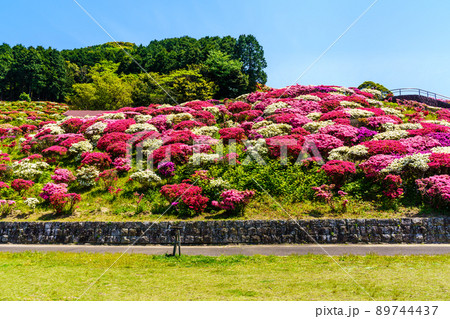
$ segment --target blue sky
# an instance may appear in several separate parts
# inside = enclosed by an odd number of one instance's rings
[[[295,83],[302,72],[371,4],[374,0],[307,0],[277,1],[229,0],[225,1],[187,0],[156,1],[130,0],[77,0],[116,40],[147,44],[152,40],[186,35],[193,37],[254,34],[264,49],[267,62],[268,86],[281,87]],[[450,1],[444,0],[423,1],[417,0],[379,0],[365,16],[302,78],[298,82],[302,84],[332,84],[346,86],[356,86],[366,80],[378,82],[389,88],[416,87],[450,96],[450,43],[447,37],[450,30]],[[77,48],[112,41],[72,0],[20,0],[8,1],[2,0],[0,15],[0,41],[12,45],[20,43],[26,46],[49,46],[59,49]]]

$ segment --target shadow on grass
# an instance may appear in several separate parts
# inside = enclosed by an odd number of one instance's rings
[[[16,215],[15,214],[14,218],[21,219],[25,219],[29,217],[31,215],[28,213],[20,213]],[[5,215],[4,217],[6,217]]]
[[[215,220],[230,219],[234,219],[241,218],[245,217],[245,215],[227,211],[223,211],[218,213],[217,214],[205,216],[203,217],[207,220]]]
[[[449,217],[450,215],[450,211],[447,209],[442,209],[427,207],[421,207],[418,213],[415,215],[413,216],[422,217]]]
[[[325,216],[325,212],[317,209],[313,209],[308,212],[308,215],[313,217],[320,218]]]
[[[37,218],[37,220],[46,221],[57,219],[62,219],[71,217],[74,215],[71,213],[58,213],[50,212],[52,213],[48,213],[44,214]]]
[[[420,201],[418,201],[415,199],[408,199],[410,200],[405,200],[401,202],[402,206],[406,208],[411,208],[411,209],[415,208],[419,210],[417,213],[411,215],[411,217],[449,217],[450,215],[450,210],[447,208],[440,208],[432,207],[431,205],[425,204]]]

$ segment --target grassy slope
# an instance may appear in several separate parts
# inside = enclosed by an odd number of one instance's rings
[[[100,197],[92,197],[80,203],[80,207],[71,214],[57,214],[47,209],[37,209],[34,214],[24,205],[13,213],[5,216],[0,216],[0,221],[64,221],[68,222],[85,221],[154,221],[181,220],[208,220],[239,219],[243,220],[256,219],[287,219],[296,218],[303,219],[326,218],[391,218],[414,217],[448,216],[448,212],[426,207],[412,207],[399,206],[395,208],[382,208],[372,202],[366,201],[350,201],[347,213],[335,213],[324,203],[307,201],[292,203],[282,201],[278,202],[264,195],[251,201],[242,215],[235,215],[222,212],[211,214],[206,212],[195,217],[178,216],[172,206],[166,212],[166,209],[158,209],[156,213],[151,213],[152,205],[150,201],[145,201],[141,208],[142,212],[137,213],[136,201],[122,198],[112,201],[108,200],[109,196]]]
[[[348,256],[336,257],[341,265],[365,290],[359,287],[327,256],[313,256],[265,257],[261,256],[247,257],[242,256],[210,257],[195,256],[178,258],[159,256],[125,255],[83,296],[82,300],[370,300],[368,293],[376,300],[446,300],[450,292],[450,284],[447,279],[450,275],[450,256]],[[0,253],[0,300],[74,300],[120,256],[118,254],[22,253],[18,254]]]

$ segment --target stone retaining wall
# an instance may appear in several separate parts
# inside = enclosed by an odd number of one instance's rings
[[[0,242],[18,244],[68,244],[123,245],[133,243],[137,240],[137,244],[143,245],[150,244],[171,244],[173,240],[173,231],[169,228],[174,225],[182,227],[181,238],[183,245],[196,245],[211,244],[215,245],[238,244],[271,244],[312,243],[316,241],[320,243],[450,243],[450,218],[404,218],[402,219],[323,219],[290,221],[280,220],[248,220],[214,221],[162,222],[154,224],[150,222],[0,222]],[[305,229],[311,236],[306,234]]]

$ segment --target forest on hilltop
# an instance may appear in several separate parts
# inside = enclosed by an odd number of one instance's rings
[[[189,100],[234,97],[254,90],[258,82],[264,84],[268,80],[264,70],[267,66],[262,47],[253,35],[242,35],[237,39],[230,36],[220,37],[206,37],[195,39],[188,36],[151,41],[147,46],[126,42],[114,42],[77,49],[61,50],[39,46],[28,48],[20,44],[13,46],[4,43],[0,48],[0,100],[17,100],[25,95],[34,100],[64,101],[79,109],[116,109],[126,106],[140,106],[155,103],[181,103]]]

